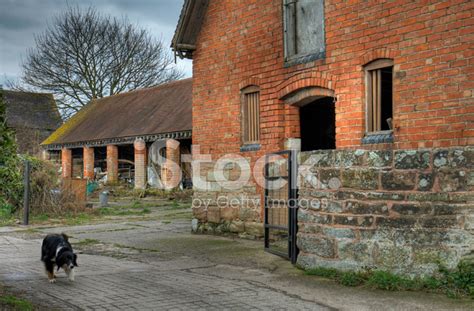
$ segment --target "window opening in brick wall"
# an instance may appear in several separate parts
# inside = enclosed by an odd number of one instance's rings
[[[392,130],[393,112],[393,61],[389,59],[380,59],[371,63],[365,67],[366,81],[366,107],[367,111],[366,116],[367,132],[376,132]]]
[[[324,16],[324,0],[283,0],[283,12],[285,59],[287,65],[302,63],[325,57],[325,39]]]
[[[242,103],[242,142],[244,145],[253,144],[258,144],[260,139],[260,92],[258,87],[254,86],[246,87],[242,92],[242,97],[241,101]]]

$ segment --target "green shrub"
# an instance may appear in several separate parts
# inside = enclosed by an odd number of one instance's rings
[[[0,207],[2,215],[8,210],[14,212],[21,204],[23,188],[22,183],[22,178],[20,169],[21,165],[20,159],[17,154],[17,147],[15,142],[14,133],[11,129],[7,128],[6,119],[6,107],[3,101],[3,93],[0,89],[0,179],[2,183],[0,190]]]

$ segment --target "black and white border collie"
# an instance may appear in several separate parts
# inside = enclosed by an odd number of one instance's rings
[[[51,234],[46,236],[43,241],[41,259],[44,262],[47,275],[50,283],[54,283],[56,281],[56,277],[54,273],[54,266],[57,265],[57,272],[61,268],[64,270],[68,277],[69,281],[74,281],[74,267],[77,267],[77,255],[74,253],[71,245],[68,241],[68,236],[63,233],[61,234]]]

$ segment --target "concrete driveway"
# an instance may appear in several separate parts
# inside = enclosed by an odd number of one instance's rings
[[[171,309],[176,310],[243,309],[344,310],[468,310],[472,305],[465,301],[452,300],[438,295],[422,293],[373,291],[367,289],[342,287],[329,280],[307,276],[284,260],[264,252],[262,242],[191,234],[189,220],[160,221],[156,220],[135,220],[82,226],[24,229],[5,228],[0,230],[0,282],[13,291],[18,292],[35,303],[39,309],[78,310],[106,310],[119,309],[156,310]],[[41,237],[50,232],[64,232],[70,235],[73,246],[79,253],[76,281],[72,283],[67,280],[63,272],[59,272],[57,284],[49,284],[40,261]]]

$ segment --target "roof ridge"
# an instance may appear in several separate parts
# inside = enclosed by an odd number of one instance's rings
[[[189,78],[171,81],[166,83],[160,84],[154,86],[143,88],[136,89],[121,93],[114,94],[109,96],[104,96],[106,97],[92,99],[91,101],[98,101],[109,98],[123,96],[135,93],[137,93],[154,89],[158,89],[167,87],[176,84],[186,82],[193,79],[192,77]]]
[[[54,99],[54,94],[52,93],[39,92],[25,91],[13,90],[5,89],[0,90],[3,92],[17,93],[20,94],[28,94],[41,95],[52,96]]]

